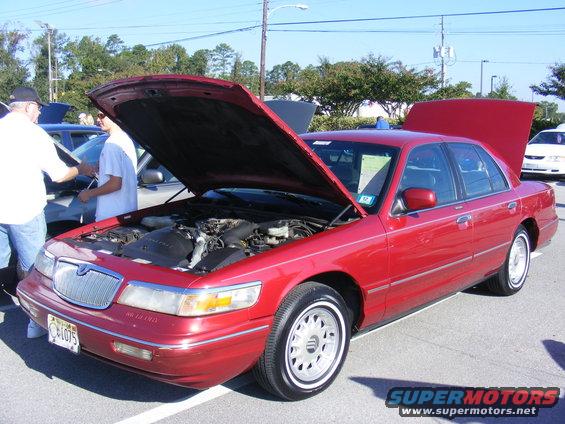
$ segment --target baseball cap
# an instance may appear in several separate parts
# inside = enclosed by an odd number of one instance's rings
[[[48,106],[48,104],[42,102],[34,88],[26,87],[19,87],[14,90],[10,96],[10,102],[35,102],[43,106]]]

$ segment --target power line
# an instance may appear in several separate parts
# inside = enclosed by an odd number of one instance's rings
[[[473,12],[445,14],[419,15],[388,17],[361,18],[317,21],[304,21],[294,22],[272,23],[268,26],[300,25],[311,24],[339,23],[354,22],[383,21],[386,20],[396,20],[445,17],[464,16],[494,15],[499,14],[524,13],[550,11],[565,10],[565,7],[558,7],[554,8],[522,9],[511,10],[493,11]],[[247,27],[239,28],[227,31],[217,32],[205,35],[161,42],[145,45],[147,47],[155,46],[192,40],[197,39],[212,37],[225,34],[248,31],[259,27],[262,25],[255,25]],[[322,32],[322,30],[312,30],[312,32]],[[290,30],[277,30],[280,31],[292,31]],[[272,29],[268,31],[278,31]],[[302,31],[307,33],[307,30]]]
[[[286,29],[273,30],[269,30],[269,32],[284,32],[307,33],[385,33],[428,34],[436,34],[436,30],[376,30],[366,29],[344,30],[318,29],[302,29],[298,30]],[[448,35],[465,35],[469,34],[480,35],[517,35],[521,34],[532,35],[565,35],[565,29],[563,30],[513,30],[497,31],[493,30],[489,31],[450,31]]]
[[[36,5],[36,6],[17,9],[9,10],[8,11],[0,12],[2,15],[14,13],[25,12],[23,11],[33,10],[37,12],[42,8],[46,7],[50,7],[61,4],[69,3],[73,3],[77,1],[78,0],[62,0],[64,1],[54,2],[48,2],[42,5]]]
[[[390,20],[418,19],[423,18],[457,17],[466,16],[492,15],[499,14],[527,13],[551,11],[565,10],[565,7],[557,7],[553,8],[522,9],[495,11],[473,12],[441,14],[419,15],[414,15],[390,17],[359,18],[349,19],[324,20],[318,21],[307,21],[293,22],[273,23],[269,26],[299,25],[314,24],[336,23],[359,22],[379,21]]]
[[[46,16],[50,16],[60,14],[67,13],[89,9],[95,7],[106,6],[115,3],[124,1],[122,0],[111,0],[104,3],[100,3],[94,4],[90,1],[85,1],[82,3],[73,6],[80,6],[77,8],[70,8],[66,6],[59,7],[51,9],[47,9],[39,12],[36,11],[32,12],[29,12],[11,17],[13,19],[32,18],[37,16],[40,12],[42,20]],[[51,13],[44,13],[46,12],[53,12]]]
[[[196,36],[179,39],[156,43],[148,44],[143,45],[146,47],[150,47],[162,45],[167,44],[176,43],[194,40],[206,38],[233,33],[249,31],[250,30],[261,27],[261,25],[255,25],[246,27],[230,30]]]

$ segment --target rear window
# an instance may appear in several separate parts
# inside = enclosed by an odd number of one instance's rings
[[[309,140],[305,141],[324,162],[361,205],[370,213],[376,212],[386,191],[398,153],[398,149],[394,147],[374,144],[343,141]]]

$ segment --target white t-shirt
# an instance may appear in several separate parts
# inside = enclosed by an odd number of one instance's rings
[[[121,177],[122,181],[121,189],[111,193],[97,197],[96,221],[98,221],[129,212],[137,210],[137,158],[134,144],[124,131],[117,131],[108,138],[105,143],[100,156],[99,167],[99,178],[98,185],[99,187],[106,183],[112,176]]]
[[[51,137],[40,127],[32,122],[24,115],[18,112],[11,112],[0,120],[0,223],[7,224],[25,224],[41,213],[46,204],[46,192],[42,170],[49,175],[54,182],[62,178],[68,173],[69,168],[59,159]]]

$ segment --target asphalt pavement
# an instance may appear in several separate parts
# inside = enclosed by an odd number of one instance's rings
[[[561,399],[554,408],[540,410],[538,418],[456,418],[451,422],[460,423],[488,422],[565,423],[565,182],[551,184],[556,189],[559,230],[552,243],[534,256],[525,287],[514,297],[498,297],[476,288],[460,293],[415,314],[353,339],[345,366],[331,387],[316,397],[298,402],[283,402],[262,391],[248,374],[202,392],[156,382],[50,345],[45,338],[32,340],[25,339],[26,317],[6,296],[0,297],[0,396],[3,400],[0,412],[0,423],[97,423],[235,423],[367,423],[450,422],[440,418],[402,418],[396,409],[386,408],[385,401],[388,390],[394,386],[561,387]]]

